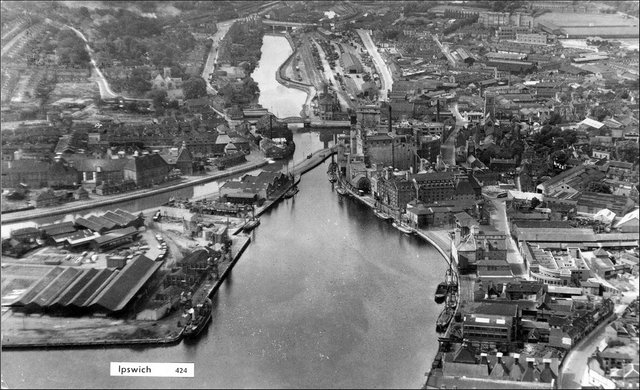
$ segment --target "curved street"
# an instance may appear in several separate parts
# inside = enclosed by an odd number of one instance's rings
[[[221,41],[227,33],[230,28],[238,19],[234,19],[222,22],[217,24],[217,30],[215,34],[211,36],[213,42],[206,62],[202,74],[202,78],[206,81],[207,93],[215,95],[218,92],[209,84],[209,76],[214,70],[217,62],[219,51],[219,45]]]
[[[368,32],[361,29],[356,30],[369,54],[370,54],[376,66],[377,71],[380,76],[381,83],[380,100],[386,102],[388,91],[392,90],[393,80],[390,70],[382,58],[371,38]]]
[[[106,79],[98,67],[96,62],[93,56],[93,51],[90,47],[86,38],[82,32],[72,26],[64,25],[63,27],[69,28],[75,32],[85,43],[86,50],[89,54],[91,60],[90,61],[94,69],[92,76],[98,84],[100,91],[100,95],[102,99],[109,98],[115,98],[119,95],[112,91]]]

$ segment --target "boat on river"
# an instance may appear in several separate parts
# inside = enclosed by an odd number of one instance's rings
[[[348,191],[343,187],[342,186],[338,186],[336,189],[336,191],[339,195],[344,196],[348,195]]]
[[[393,217],[377,208],[373,210],[375,216],[381,219],[385,220],[389,220],[393,219]]]
[[[448,286],[445,282],[441,282],[437,286],[434,299],[436,303],[440,304],[444,302],[446,297],[449,290]]]
[[[249,221],[248,221],[243,225],[242,230],[245,232],[249,232],[254,229],[258,226],[260,225],[260,219],[256,217],[255,216],[255,210],[252,206],[252,215]]]
[[[252,218],[252,219],[245,223],[245,224],[243,227],[243,231],[245,232],[249,232],[254,229],[258,226],[260,225],[260,219],[258,218]]]
[[[331,171],[332,172],[328,172],[329,181],[332,183],[334,183],[338,180],[336,175],[335,172]]]
[[[457,305],[457,292],[453,291],[449,291],[446,298],[446,306],[454,310]]]
[[[394,221],[392,225],[397,229],[402,232],[406,234],[411,234],[413,233],[413,229],[402,223],[397,221]]]
[[[284,197],[285,198],[291,198],[299,192],[299,190],[297,186],[294,186],[285,192]]]
[[[188,338],[194,338],[198,336],[212,319],[212,303],[210,299],[206,298],[204,302],[196,305],[195,307],[191,308],[188,312],[191,317],[189,323],[185,326],[184,330],[183,335]]]
[[[446,330],[453,317],[454,313],[454,309],[451,308],[447,306],[445,306],[443,310],[438,317],[436,323],[436,331],[440,333],[444,333]]]

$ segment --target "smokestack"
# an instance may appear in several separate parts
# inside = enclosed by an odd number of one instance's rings
[[[270,113],[269,118],[269,126],[270,134],[270,138],[272,138],[272,116]]]
[[[437,108],[436,117],[436,122],[440,122],[440,107],[439,98],[437,101],[437,106],[436,104]]]
[[[389,104],[388,111],[389,111],[388,128],[388,132],[391,133],[392,131],[392,123],[391,125],[392,117],[392,108],[390,102]]]

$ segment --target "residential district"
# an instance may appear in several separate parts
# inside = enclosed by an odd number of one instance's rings
[[[216,193],[197,199],[175,199],[150,211],[127,211],[117,207],[58,223],[19,225],[2,236],[2,348],[176,342],[199,333],[212,316],[209,299],[248,244],[261,212],[294,193],[301,174],[330,158],[328,177],[338,194],[361,202],[406,234],[416,234],[436,246],[450,266],[433,296],[443,307],[435,327],[440,333],[435,361],[425,363],[427,388],[639,388],[638,321],[639,221],[638,2],[492,1],[144,2],[111,2],[95,8],[72,2],[4,2],[2,6],[2,225],[102,207],[228,177]],[[263,57],[261,47],[264,35],[285,36],[293,51],[273,76],[282,85],[308,93],[298,115],[279,118],[257,102],[261,90],[251,76]],[[319,131],[326,149],[308,152],[307,160],[277,172],[245,173],[294,155],[294,131]],[[25,331],[23,320],[35,323]]]

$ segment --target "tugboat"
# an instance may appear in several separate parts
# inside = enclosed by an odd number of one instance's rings
[[[444,282],[442,282],[438,284],[435,294],[435,302],[439,304],[443,303],[447,295],[448,289],[448,285]]]
[[[329,181],[332,183],[335,183],[337,180],[337,175],[332,171],[333,172],[328,172]]]
[[[210,321],[212,317],[212,303],[210,299],[206,298],[205,302],[197,305],[189,310],[191,318],[190,322],[185,326],[183,333],[185,337],[190,338],[194,338],[198,336]]]

